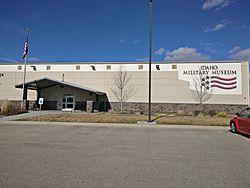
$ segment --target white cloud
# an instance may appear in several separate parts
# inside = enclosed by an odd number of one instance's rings
[[[156,55],[160,55],[164,54],[165,50],[164,48],[161,48],[157,50],[153,53]]]
[[[225,46],[223,47],[227,46],[227,44],[222,42],[217,42],[219,41],[215,42],[215,44],[221,46]]]
[[[149,57],[143,57],[145,58],[140,58],[136,59],[136,61],[143,62],[148,62],[149,61]]]
[[[201,42],[200,45],[203,46],[212,46],[213,44],[209,42]]]
[[[205,0],[205,1],[202,6],[203,11],[204,10],[208,10],[212,9],[219,10],[228,6],[233,3],[234,3],[234,0]]]
[[[19,31],[23,29],[15,23],[9,20],[2,18],[0,18],[0,31],[8,32],[13,31]]]
[[[226,26],[225,24],[221,23],[217,24],[213,29],[212,27],[211,31],[216,31],[220,30]]]
[[[121,43],[125,43],[125,40],[121,39],[120,42]]]
[[[250,27],[245,25],[243,25],[239,28],[242,30],[245,30],[250,31]]]
[[[208,28],[204,31],[207,32],[213,32],[218,31],[224,28],[229,24],[230,24],[230,22],[224,19],[224,20],[221,21],[221,22],[210,28]]]
[[[230,58],[234,59],[249,60],[250,60],[250,48],[246,48],[248,49],[244,49],[233,53],[230,57]]]
[[[30,16],[29,19],[30,20],[34,23],[36,23],[40,22],[44,20],[44,16],[43,15],[40,11],[36,10],[36,13]]]
[[[0,60],[3,61],[15,63],[18,63],[18,61],[13,59],[8,58],[0,57]]]
[[[238,28],[246,33],[244,34],[247,38],[248,37],[250,36],[250,27],[246,25],[243,25]]]
[[[239,46],[234,47],[233,49],[229,50],[229,53],[232,54],[237,52],[242,48]]]
[[[218,52],[214,49],[207,47],[208,48],[204,48],[204,50],[210,52],[214,53]]]
[[[227,46],[227,44],[217,41],[212,41],[214,42],[201,42],[200,45],[206,47],[220,46],[224,46],[223,47]]]
[[[76,2],[76,0],[69,0],[67,3],[70,5],[74,5]]]
[[[29,57],[28,56],[27,61],[34,61],[32,62],[37,61],[41,61],[41,59],[36,57]]]
[[[134,40],[133,43],[136,44],[140,43],[142,40],[143,39],[136,39],[138,40]]]
[[[193,48],[185,47],[181,47],[172,51],[168,51],[166,52],[166,56],[164,60],[167,61],[196,61],[207,60],[210,58],[207,55],[203,54],[197,52],[197,49]]]

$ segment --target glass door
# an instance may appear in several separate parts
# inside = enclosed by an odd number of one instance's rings
[[[62,102],[63,106],[62,107],[63,109],[68,108],[74,109],[75,108],[75,104],[74,95],[70,94],[64,94],[63,97],[63,104]]]

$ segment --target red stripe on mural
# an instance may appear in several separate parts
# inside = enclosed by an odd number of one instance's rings
[[[226,87],[215,84],[212,84],[211,87],[216,87],[222,89],[229,90],[237,88],[237,86]]]
[[[219,79],[225,81],[229,81],[236,80],[236,77],[228,78],[224,78],[217,76],[211,76],[211,79]]]
[[[224,85],[233,85],[237,83],[236,81],[232,82],[224,82],[216,80],[211,80],[211,83],[216,83]]]

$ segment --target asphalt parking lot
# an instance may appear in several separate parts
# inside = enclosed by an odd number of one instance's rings
[[[241,135],[234,135],[225,128],[175,126],[112,125],[76,124],[40,123],[18,123],[0,122],[0,187],[37,187],[106,187],[110,188],[125,187],[139,187],[143,188],[148,187],[228,187],[250,187],[250,139]]]

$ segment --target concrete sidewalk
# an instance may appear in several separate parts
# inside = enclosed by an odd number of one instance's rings
[[[19,115],[6,116],[0,117],[0,121],[9,121],[25,118],[36,116],[42,115],[53,114],[60,114],[65,113],[59,110],[44,110],[42,111],[29,111],[28,113],[18,114]]]

